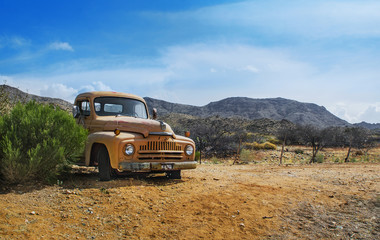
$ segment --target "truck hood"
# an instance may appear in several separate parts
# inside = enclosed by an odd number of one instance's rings
[[[105,131],[113,131],[118,128],[121,131],[139,133],[146,137],[150,134],[157,135],[168,135],[172,136],[176,138],[175,134],[169,125],[161,121],[146,119],[122,116],[107,116],[103,117],[99,117],[90,125],[96,125],[98,129],[101,128]]]

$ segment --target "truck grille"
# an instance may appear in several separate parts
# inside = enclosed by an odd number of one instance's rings
[[[160,160],[165,161],[180,160],[183,158],[183,154],[182,147],[173,142],[153,141],[149,141],[146,145],[142,145],[140,146],[140,150],[138,152],[138,159],[141,160]]]
[[[176,143],[174,142],[170,142],[154,141],[150,141],[145,145],[141,145],[140,147],[140,151],[152,151],[159,150],[170,151],[182,151],[181,146],[176,145]]]

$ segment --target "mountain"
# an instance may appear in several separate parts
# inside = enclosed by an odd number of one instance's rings
[[[251,120],[264,118],[276,120],[280,120],[284,119],[293,122],[293,123],[305,125],[310,124],[320,127],[339,126],[345,126],[350,125],[348,122],[337,117],[328,111],[322,106],[310,103],[304,103],[292,100],[281,98],[255,99],[244,97],[233,97],[210,103],[204,106],[199,107],[195,106],[181,104],[177,104],[146,97],[144,98],[147,103],[149,108],[156,108],[159,114],[163,116],[172,113],[179,113],[201,117],[207,117],[217,115],[221,117],[238,117]]]
[[[280,121],[284,119],[297,124],[311,124],[319,127],[338,126],[346,126],[351,124],[337,117],[328,111],[322,106],[310,103],[304,103],[292,100],[281,98],[255,99],[244,97],[233,97],[210,103],[204,106],[195,106],[182,104],[178,104],[152,98],[144,97],[149,109],[157,108],[159,115],[163,116],[171,114],[184,114],[203,118],[213,116],[218,116],[228,118],[232,117],[252,120],[263,119]],[[41,97],[23,92],[16,88],[5,85],[0,85],[0,91],[5,91],[13,102],[34,100],[41,103],[52,104],[61,108],[69,112],[72,108],[72,104],[66,101],[57,98]],[[373,126],[369,124],[360,123],[363,127],[370,128],[375,127],[377,128],[379,124]]]
[[[366,128],[372,130],[380,130],[380,123],[375,123],[373,124],[369,123],[362,121],[364,122],[359,123],[355,123],[354,126]]]
[[[17,101],[26,102],[31,100],[35,100],[37,102],[47,104],[51,104],[55,106],[57,106],[66,111],[71,112],[72,108],[72,103],[70,103],[61,99],[56,98],[42,97],[35,95],[26,93],[16,88],[6,85],[0,85],[0,92],[5,92],[8,96],[12,103],[16,103]]]

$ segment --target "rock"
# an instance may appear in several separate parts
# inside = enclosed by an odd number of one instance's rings
[[[92,214],[93,214],[93,209],[92,208],[88,208],[86,211],[87,213]]]

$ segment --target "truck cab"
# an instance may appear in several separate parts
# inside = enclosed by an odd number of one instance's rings
[[[195,155],[195,146],[194,141],[187,137],[176,135],[168,124],[150,117],[146,102],[141,97],[130,94],[114,92],[86,92],[78,95],[75,100],[73,108],[73,115],[77,122],[89,131],[88,137],[85,150],[84,163],[87,166],[97,166],[99,169],[99,174],[100,180],[106,181],[111,179],[115,175],[120,175],[133,172],[140,173],[165,173],[170,178],[177,179],[181,179],[181,170],[196,168]]]

